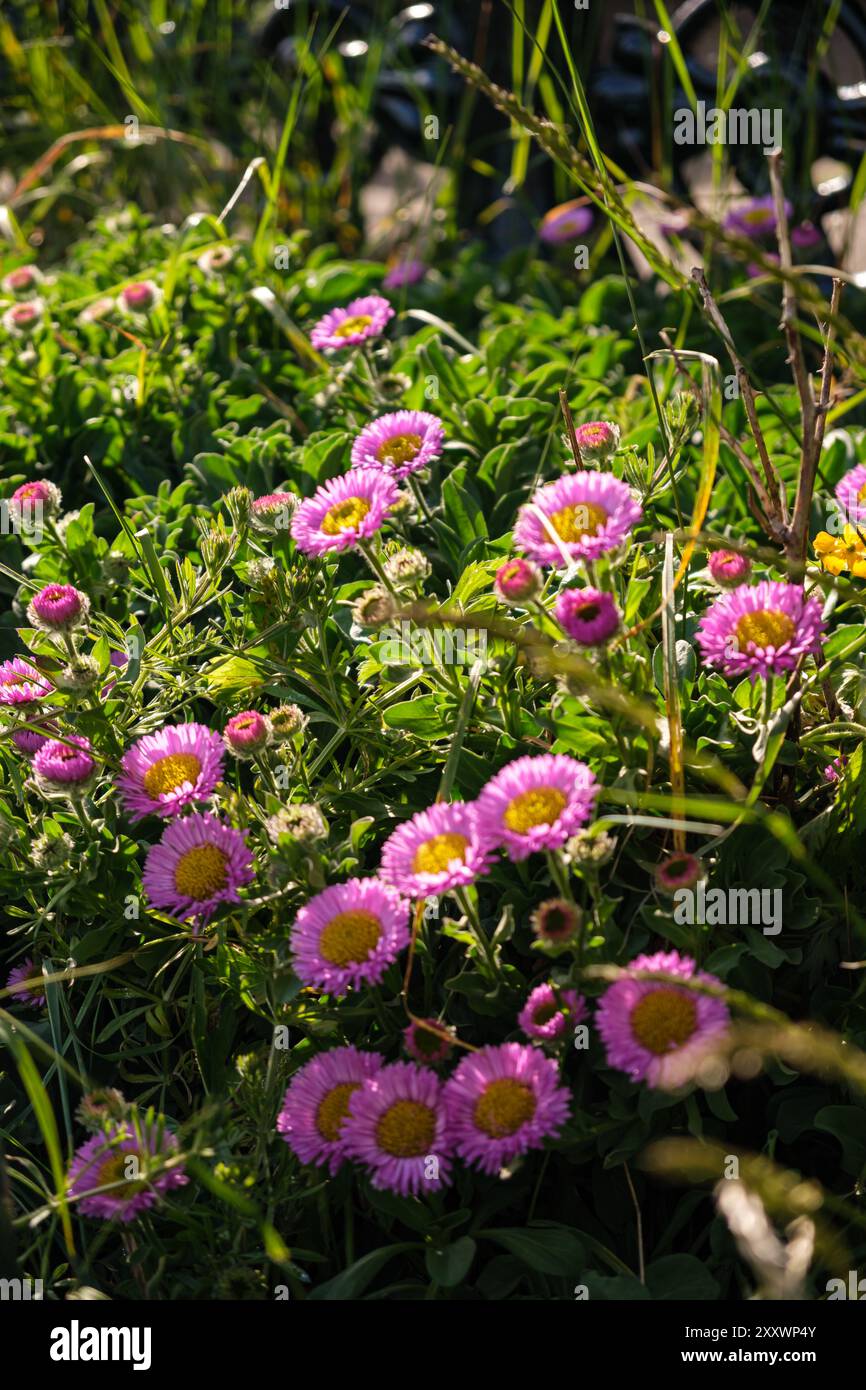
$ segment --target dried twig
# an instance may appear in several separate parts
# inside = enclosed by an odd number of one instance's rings
[[[754,392],[746,370],[738,354],[728,326],[711,293],[702,269],[697,267],[692,270],[692,277],[698,286],[706,314],[721,337],[735,372],[752,434],[755,441],[765,480],[769,505],[768,518],[774,538],[782,541],[787,517],[787,511],[783,486],[770,458],[757,415]]]
[[[564,390],[560,388],[559,393],[559,401],[565,423],[570,445],[576,466],[582,470],[585,466],[583,461],[567,396]]]

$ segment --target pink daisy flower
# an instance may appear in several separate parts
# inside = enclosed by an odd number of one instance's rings
[[[6,983],[6,987],[14,992],[16,1002],[35,1008],[42,1008],[46,1002],[45,995],[32,987],[22,987],[20,982],[35,978],[41,973],[32,958],[27,958],[11,970]]]
[[[587,1010],[584,998],[571,989],[556,989],[548,982],[533,989],[518,1017],[518,1025],[528,1037],[546,1042],[552,1041],[574,1030],[578,1023],[586,1016]]]
[[[585,461],[599,462],[605,460],[618,449],[621,436],[620,428],[615,423],[604,421],[590,421],[576,427],[575,434],[582,457]]]
[[[415,285],[425,278],[427,271],[427,267],[424,262],[409,257],[405,257],[393,263],[389,268],[382,281],[383,288],[390,289],[398,289]]]
[[[824,780],[831,784],[838,782],[842,778],[847,762],[847,758],[844,754],[834,758],[832,762],[824,767],[823,774]]]
[[[6,331],[14,336],[20,337],[33,332],[44,318],[45,310],[45,303],[39,296],[31,299],[15,304],[2,315],[2,324]]]
[[[620,625],[620,616],[611,594],[591,588],[577,589],[571,588],[561,593],[554,607],[554,614],[561,627],[573,640],[584,646],[599,646],[615,634]]]
[[[791,229],[791,239],[792,245],[801,250],[812,249],[823,241],[823,232],[810,221],[806,220]]]
[[[775,231],[777,222],[773,194],[769,194],[751,198],[728,211],[722,225],[725,230],[737,235],[754,239],[772,235]],[[792,211],[792,205],[786,198],[784,202],[786,218],[790,218]]]
[[[368,1168],[373,1188],[390,1190],[405,1196],[439,1190],[451,1180],[451,1146],[440,1080],[431,1069],[406,1062],[398,1062],[384,1067],[351,1097],[343,1132],[347,1153]]]
[[[310,336],[311,345],[318,350],[346,348],[380,335],[388,322],[394,315],[394,310],[386,299],[377,295],[369,295],[354,300],[345,307],[336,308],[319,320],[312,330]]]
[[[65,584],[49,584],[38,592],[28,605],[27,616],[32,625],[50,632],[68,631],[86,623],[90,609],[90,599],[74,586]]]
[[[52,693],[55,687],[29,663],[17,656],[0,664],[0,705],[20,705],[31,704]]]
[[[259,712],[250,710],[236,714],[227,722],[223,735],[226,748],[237,757],[243,759],[249,758],[260,752],[269,745],[273,737],[273,730],[270,720]]]
[[[67,1194],[72,1199],[78,1198],[77,1208],[81,1214],[105,1220],[116,1219],[125,1224],[153,1207],[166,1192],[187,1185],[188,1179],[180,1165],[167,1171],[148,1173],[151,1159],[169,1159],[178,1149],[176,1136],[154,1124],[137,1132],[123,1123],[93,1136],[78,1149],[70,1165]]]
[[[543,579],[541,572],[533,562],[523,558],[517,557],[504,563],[497,571],[494,581],[494,591],[500,600],[509,604],[521,604],[535,597],[542,589]]]
[[[507,765],[486,784],[475,804],[478,832],[484,844],[504,846],[512,860],[521,861],[534,851],[557,848],[591,819],[600,787],[590,769],[583,763],[567,755],[544,754],[519,758]]]
[[[866,464],[859,464],[844,475],[835,487],[835,496],[841,510],[850,522],[855,523],[866,520]]]
[[[90,740],[80,735],[67,735],[64,740],[48,739],[34,755],[32,766],[37,785],[44,794],[52,795],[61,794],[72,795],[81,793],[89,789],[98,773],[96,763],[91,754]]]
[[[382,1067],[382,1058],[376,1053],[362,1052],[350,1045],[315,1056],[295,1074],[285,1094],[276,1128],[302,1163],[328,1167],[333,1176],[347,1157],[343,1130],[351,1098]]]
[[[379,873],[382,879],[406,897],[417,898],[444,893],[456,887],[469,884],[486,871],[493,857],[492,846],[480,842],[472,805],[461,802],[441,802],[419,812],[395,830],[383,847]]]
[[[123,310],[132,317],[144,317],[156,307],[162,298],[161,291],[154,281],[147,280],[128,284],[120,293],[118,302]]]
[[[556,1063],[536,1048],[513,1042],[484,1048],[464,1058],[445,1085],[445,1098],[449,1124],[457,1154],[467,1162],[490,1174],[495,1174],[517,1157],[533,1149],[542,1148],[545,1138],[559,1133],[569,1115],[570,1099],[568,1090],[560,1083]]]
[[[674,853],[656,867],[655,874],[656,884],[664,893],[673,894],[679,889],[694,887],[703,875],[703,871],[700,860],[696,856],[683,851]]]
[[[292,927],[290,941],[296,974],[304,984],[335,994],[345,993],[348,988],[378,983],[409,940],[409,905],[393,888],[376,878],[354,879],[324,889],[301,908]]]
[[[721,999],[680,988],[666,982],[624,978],[618,980],[607,989],[596,1012],[597,1026],[605,1045],[608,1064],[628,1074],[633,1081],[644,1081],[653,1088],[674,1089],[693,1079],[708,1045],[727,1029],[731,1014]],[[662,972],[712,985],[721,984],[717,977],[697,971],[695,961],[674,951],[637,956],[630,964],[629,969]]]
[[[610,474],[581,471],[563,476],[538,490],[529,503],[520,508],[514,531],[514,543],[540,563],[561,567],[570,559],[593,559],[620,546],[643,514],[641,507],[633,498],[627,485]]]
[[[0,283],[0,287],[4,293],[19,296],[24,296],[36,293],[39,285],[43,281],[43,276],[36,266],[19,266],[7,274]]]
[[[422,1021],[437,1029],[435,1033],[421,1026],[419,1022],[411,1022],[403,1031],[402,1035],[405,1049],[412,1059],[422,1065],[432,1065],[447,1059],[451,1052],[453,1043],[441,1035],[446,1034],[453,1037],[453,1031],[437,1019],[431,1018]]]
[[[212,815],[195,812],[171,822],[165,829],[159,843],[148,850],[141,881],[153,907],[184,920],[194,918],[206,923],[221,903],[237,903],[241,901],[238,889],[253,880],[252,855],[246,844],[246,832],[239,831]]]
[[[747,579],[751,571],[751,561],[747,556],[722,549],[711,552],[708,556],[708,567],[713,578],[721,587],[735,587]]]
[[[394,478],[399,480],[426,467],[441,454],[444,441],[444,428],[441,421],[434,415],[425,411],[401,410],[377,418],[364,428],[354,441],[351,452],[351,467],[356,468],[367,466],[383,468]]]
[[[155,733],[142,736],[124,754],[116,784],[123,805],[133,823],[151,814],[166,817],[178,815],[190,803],[207,800],[222,777],[224,758],[224,746],[219,734],[199,723],[187,723],[174,726],[167,726]]]
[[[19,751],[27,756],[32,756],[52,738],[56,735],[56,729],[45,727],[47,732],[43,733],[28,729],[17,729],[12,734],[12,743]]]
[[[117,308],[117,302],[115,298],[108,296],[104,296],[96,299],[82,309],[76,320],[79,325],[86,326],[97,324]]]
[[[299,499],[295,494],[283,491],[256,497],[251,505],[250,516],[254,529],[271,534],[275,534],[280,531],[288,531],[292,517],[297,509]]]
[[[50,517],[56,515],[61,506],[62,496],[60,489],[53,483],[43,480],[32,480],[21,485],[14,491],[10,500],[10,512],[18,518],[22,518],[29,527],[32,518],[39,518],[43,515]]]
[[[763,580],[753,586],[743,585],[717,598],[702,618],[696,634],[705,665],[719,670],[728,676],[769,676],[794,668],[803,656],[820,655],[824,628],[821,601],[815,596],[806,597],[802,586],[780,581]]]
[[[302,502],[294,515],[291,526],[291,534],[299,550],[307,554],[320,555],[353,547],[378,531],[398,498],[398,490],[395,482],[383,468],[360,467],[329,481],[317,489],[313,497]]]
[[[539,237],[542,242],[553,245],[572,242],[574,238],[586,235],[593,223],[593,210],[581,200],[574,200],[552,207],[545,213],[539,228]]]

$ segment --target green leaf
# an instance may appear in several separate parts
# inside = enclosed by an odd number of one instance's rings
[[[476,1243],[469,1236],[464,1236],[442,1250],[428,1249],[426,1253],[426,1264],[431,1280],[442,1287],[450,1288],[460,1284],[466,1276],[472,1263],[476,1249]]]
[[[478,1231],[479,1238],[485,1238],[501,1246],[538,1273],[572,1276],[579,1271],[586,1259],[585,1249],[579,1238],[566,1228],[558,1225],[538,1223],[530,1227]]]
[[[331,1301],[340,1300],[350,1300],[359,1298],[388,1262],[397,1256],[424,1248],[415,1243],[404,1242],[379,1248],[364,1256],[332,1279],[317,1287],[310,1295],[310,1299]]]

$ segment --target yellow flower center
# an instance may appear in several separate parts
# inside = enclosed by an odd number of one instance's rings
[[[319,951],[328,962],[342,967],[351,964],[358,964],[367,960],[375,948],[381,936],[381,921],[371,913],[361,910],[337,913],[324,928],[319,938]]]
[[[490,1137],[495,1139],[513,1135],[534,1116],[536,1108],[536,1098],[531,1088],[513,1078],[501,1078],[490,1083],[476,1102],[473,1118],[477,1127]]]
[[[385,441],[377,451],[376,456],[380,463],[398,466],[411,462],[416,456],[421,446],[421,437],[417,434],[404,434],[394,436]]]
[[[772,647],[776,649],[793,637],[796,629],[793,620],[784,612],[772,610],[760,610],[744,614],[738,621],[735,629],[737,641],[741,648],[746,648],[750,642],[761,648]]]
[[[357,529],[371,509],[371,504],[367,499],[360,497],[349,497],[331,507],[325,515],[321,524],[321,530],[328,535],[336,535],[348,529],[353,528]]]
[[[563,792],[553,787],[538,787],[520,793],[513,798],[506,810],[503,819],[507,828],[518,833],[525,833],[536,826],[544,824],[551,825],[556,821],[566,807],[567,799]]]
[[[687,1042],[695,1032],[697,1024],[697,1006],[690,996],[675,989],[658,989],[644,995],[631,1011],[630,1021],[633,1034],[644,1047],[655,1055],[663,1055]]]
[[[177,789],[187,782],[194,785],[201,772],[202,766],[198,757],[192,754],[179,754],[175,753],[164,756],[155,761],[145,774],[143,780],[144,790],[153,798]]]
[[[771,221],[771,215],[767,209],[754,209],[742,213],[742,220],[747,224],[757,226]]]
[[[348,1114],[350,1099],[353,1093],[360,1088],[361,1082],[350,1082],[337,1085],[330,1090],[317,1107],[315,1125],[322,1138],[329,1142],[337,1141],[343,1123]]]
[[[859,502],[866,502],[866,483],[859,490],[857,496]]]
[[[551,514],[549,520],[560,539],[568,543],[580,542],[586,535],[597,533],[608,520],[608,514],[604,508],[594,503],[581,503],[574,505],[568,505]]]
[[[417,873],[435,874],[445,872],[455,860],[463,864],[469,840],[459,833],[442,833],[432,837],[418,847],[413,860],[413,871]]]
[[[206,901],[226,885],[227,855],[215,844],[203,844],[186,851],[176,865],[174,878],[176,891],[183,896],[196,901]]]
[[[140,1155],[126,1150],[121,1150],[110,1155],[99,1165],[98,1180],[93,1182],[93,1186],[107,1186],[118,1183],[123,1183],[123,1187],[118,1187],[110,1195],[114,1200],[125,1201],[148,1187],[147,1181],[127,1178],[127,1165],[130,1159],[140,1163]]]
[[[333,335],[339,338],[343,338],[360,331],[368,327],[372,324],[372,317],[368,315],[358,315],[348,317],[341,322],[338,327],[333,330]]]
[[[413,1100],[399,1100],[390,1106],[381,1116],[376,1127],[376,1137],[380,1148],[390,1155],[401,1158],[421,1157],[428,1154],[434,1140],[436,1123],[435,1113],[431,1107]]]

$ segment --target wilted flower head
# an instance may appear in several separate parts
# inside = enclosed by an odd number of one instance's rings
[[[704,872],[700,860],[692,854],[677,851],[670,855],[657,866],[655,873],[656,884],[661,891],[668,894],[676,893],[677,889],[694,887],[703,876]]]
[[[748,578],[751,570],[751,560],[745,555],[721,549],[711,552],[708,556],[708,566],[713,579],[722,587],[734,587]]]
[[[78,654],[67,663],[60,671],[55,674],[55,680],[58,687],[65,690],[82,692],[93,688],[102,680],[102,670],[99,664],[92,656]]]
[[[564,850],[567,858],[575,865],[593,869],[603,867],[612,857],[616,848],[616,838],[607,832],[595,834],[590,830],[580,830],[567,841]]]
[[[120,584],[127,582],[131,570],[136,562],[122,551],[116,550],[110,550],[104,557],[102,561],[102,576],[107,583]]]
[[[541,590],[543,579],[541,572],[532,561],[516,556],[498,568],[494,581],[494,590],[498,598],[506,603],[522,604],[536,596]]]
[[[404,1048],[412,1059],[422,1065],[433,1065],[447,1059],[453,1049],[454,1030],[438,1020],[432,1018],[410,1023],[403,1031]],[[425,1028],[422,1023],[431,1025]]]
[[[76,1111],[76,1117],[83,1127],[93,1133],[101,1133],[107,1128],[107,1122],[127,1119],[130,1108],[121,1091],[115,1088],[106,1087],[93,1090],[83,1096]]]
[[[387,578],[396,586],[409,585],[428,576],[431,569],[430,563],[425,555],[419,550],[410,548],[401,548],[385,560],[384,569]]]
[[[45,873],[50,874],[58,872],[68,865],[74,849],[74,841],[63,831],[60,835],[40,835],[33,840],[30,850],[31,859],[34,865]]]
[[[310,340],[313,347],[319,350],[336,350],[351,347],[381,334],[389,320],[394,316],[394,310],[385,298],[377,295],[370,295],[353,300],[345,307],[334,309],[317,322],[310,334]]]
[[[353,622],[359,627],[376,628],[388,623],[397,611],[394,596],[381,585],[375,584],[365,589],[353,603],[351,609]]]
[[[288,739],[302,732],[307,726],[309,722],[308,716],[295,704],[282,704],[270,712],[270,721],[275,734],[279,739]]]
[[[544,943],[557,945],[573,940],[579,931],[582,921],[582,913],[576,905],[562,898],[553,898],[540,903],[533,912],[530,919],[532,928],[537,937]]]
[[[293,803],[283,807],[276,813],[267,819],[266,826],[269,837],[277,845],[281,836],[287,834],[303,844],[311,844],[328,837],[328,827],[319,807],[311,803]]]

